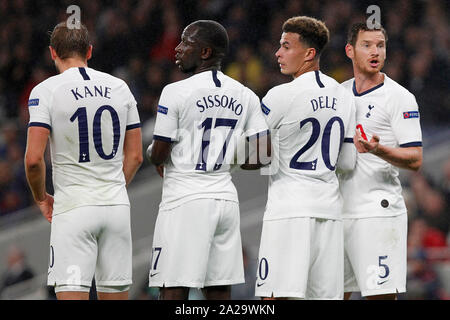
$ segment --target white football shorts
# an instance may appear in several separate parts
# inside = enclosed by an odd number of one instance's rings
[[[398,216],[351,219],[344,219],[344,248],[345,252],[344,265],[344,288],[345,292],[361,292],[361,296],[368,296],[384,294],[400,293],[406,291],[407,264],[407,213]]]
[[[160,210],[156,220],[149,277],[149,287],[186,287],[201,288],[210,286],[229,285],[245,282],[244,277],[240,223],[239,204],[236,202],[218,199],[196,199],[169,210]]]
[[[343,299],[343,221],[306,217],[264,221],[263,223],[258,261],[257,276],[255,291],[255,296],[266,297],[277,297],[307,299]]]
[[[126,205],[116,205],[112,206],[87,206],[79,207],[52,217],[50,243],[50,258],[48,272],[48,286],[59,286],[90,287],[95,273],[96,284],[100,287],[130,285],[132,281],[132,248],[130,218],[130,207]]]

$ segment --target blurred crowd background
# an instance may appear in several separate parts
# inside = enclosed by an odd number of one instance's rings
[[[331,41],[321,57],[321,70],[341,82],[352,77],[351,63],[344,53],[347,30],[352,23],[367,20],[366,10],[369,5],[376,4],[381,8],[381,21],[388,33],[387,62],[383,71],[414,94],[419,105],[424,136],[432,136],[437,132],[448,130],[450,119],[449,75],[450,55],[449,2],[444,0],[415,1],[411,0],[385,1],[303,0],[251,0],[247,1],[227,0],[154,0],[54,1],[0,0],[0,220],[7,221],[19,210],[34,205],[27,186],[23,163],[28,119],[27,100],[33,87],[56,72],[48,51],[49,33],[57,23],[68,18],[66,7],[76,3],[81,9],[81,20],[89,29],[94,51],[88,66],[121,77],[128,83],[137,100],[142,124],[151,128],[161,90],[167,84],[185,77],[174,64],[174,49],[179,42],[181,32],[187,24],[198,19],[215,19],[226,27],[230,40],[230,51],[223,65],[223,72],[254,90],[261,99],[272,86],[291,80],[280,74],[274,54],[278,47],[282,24],[287,18],[297,15],[308,15],[324,20],[331,32]],[[408,293],[402,298],[413,299],[449,299],[450,295],[435,267],[436,262],[450,262],[448,246],[450,221],[450,158],[439,164],[440,173],[437,179],[427,175],[426,167],[417,173],[407,173],[403,178],[405,196],[409,210],[408,271]],[[23,258],[17,250],[12,250],[9,262],[17,267],[17,261]],[[48,171],[48,190],[52,190],[50,169]],[[448,148],[449,136],[443,144]],[[3,280],[0,288],[10,282]]]

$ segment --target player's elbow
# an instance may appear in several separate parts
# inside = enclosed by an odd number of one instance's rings
[[[409,169],[415,171],[419,171],[420,167],[421,169],[422,163],[422,158],[418,159],[417,160],[410,164]]]
[[[141,150],[138,151],[125,153],[125,158],[127,162],[132,163],[136,166],[140,166],[142,164],[143,160],[143,156]]]
[[[420,148],[417,148],[413,151],[415,152],[414,156],[415,155],[409,165],[409,169],[414,171],[418,171],[421,168],[423,160],[423,154],[421,146]]]
[[[143,156],[142,153],[138,153],[140,154],[136,154],[134,157],[134,161],[139,167],[142,164],[144,159],[143,160]]]
[[[27,171],[32,171],[38,169],[41,165],[43,161],[43,157],[38,155],[32,155],[27,153],[25,156],[25,167]]]

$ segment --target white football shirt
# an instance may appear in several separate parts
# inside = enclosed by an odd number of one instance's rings
[[[338,158],[342,147],[345,142],[351,142],[355,131],[355,109],[353,97],[338,82],[319,71],[312,71],[302,75],[290,82],[272,88],[262,100],[262,108],[271,133],[273,149],[271,167],[273,173],[269,178],[268,199],[264,216],[264,220],[270,220],[297,217],[313,217],[329,219],[341,219],[342,202],[335,170]],[[355,152],[354,148],[348,148],[351,152]]]
[[[370,140],[373,134],[380,136],[380,144],[391,147],[411,147],[422,146],[422,138],[418,107],[415,97],[406,89],[384,74],[384,82],[364,92],[357,93],[353,78],[343,83],[344,87],[355,95],[357,126],[363,136]],[[370,153],[358,153],[355,170],[340,176],[341,191],[344,198],[344,218],[356,218],[394,216],[407,212],[402,193],[398,168],[384,160]]]
[[[193,199],[210,198],[238,201],[237,193],[234,185],[231,180],[230,167],[234,153],[234,147],[238,139],[243,133],[248,137],[267,132],[267,127],[260,109],[260,100],[251,90],[219,71],[213,70],[196,74],[186,79],[167,85],[161,93],[158,109],[153,139],[172,142],[172,148],[169,162],[165,164],[165,169],[162,196],[161,208],[170,209]]]
[[[135,99],[124,81],[105,73],[89,68],[73,67],[58,75],[51,77],[39,84],[32,90],[29,100],[30,126],[38,126],[50,129],[50,145],[53,175],[54,197],[54,215],[58,214],[77,207],[89,205],[112,205],[129,204],[122,167],[123,157],[123,145],[126,130],[141,127]]]

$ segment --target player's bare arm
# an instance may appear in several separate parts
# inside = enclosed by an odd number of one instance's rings
[[[28,132],[27,144],[25,156],[25,169],[27,180],[33,195],[35,201],[44,217],[51,223],[53,208],[53,197],[46,192],[45,185],[45,176],[46,168],[44,158],[44,154],[50,132],[49,129],[41,127],[29,127]]]
[[[378,135],[373,135],[370,141],[368,141],[361,137],[360,133],[357,132],[354,139],[354,142],[358,152],[363,153],[369,152],[375,155],[397,167],[414,171],[418,171],[422,164],[422,147],[400,147],[396,148],[390,147],[380,144],[380,139]]]
[[[249,139],[249,154],[246,159],[245,163],[240,166],[242,170],[256,170],[269,164],[271,160],[271,137],[269,132],[267,135],[261,137],[259,136],[255,139]],[[251,160],[256,160],[256,162]]]
[[[164,162],[167,160],[170,155],[171,149],[171,143],[163,141],[158,140],[154,140],[152,146],[152,151],[151,155],[150,160],[155,166],[158,173],[162,178],[163,176]]]
[[[135,128],[133,129],[127,130],[125,137],[124,144],[124,151],[123,170],[127,187],[131,182],[143,161],[142,148],[142,136],[140,128]]]

